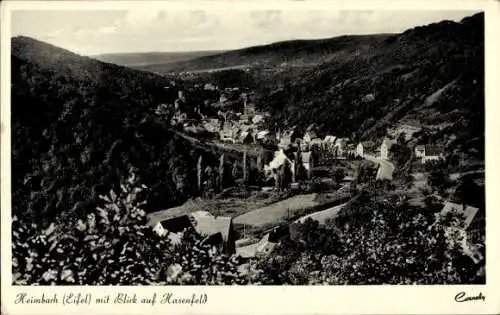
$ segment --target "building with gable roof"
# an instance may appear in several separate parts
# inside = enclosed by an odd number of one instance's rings
[[[317,134],[312,130],[307,130],[303,137],[303,142],[309,144],[313,141],[313,140],[318,138]]]
[[[478,249],[478,245],[480,246],[484,245],[485,227],[485,216],[484,209],[480,209],[469,205],[453,203],[454,202],[445,202],[444,206],[440,213],[441,216],[445,216],[450,213],[454,212],[462,216],[463,220],[461,223],[460,227],[449,227],[448,232],[456,232],[463,237],[461,240],[461,244],[465,254],[466,254],[477,263],[484,258]]]
[[[419,158],[421,158],[421,162],[424,164],[428,162],[429,161],[436,161],[443,160],[444,158],[444,151],[443,147],[434,145],[417,145],[415,148],[415,156]]]
[[[236,236],[231,217],[223,217],[225,216],[215,217],[207,211],[197,211],[190,214],[192,218],[193,226],[197,233],[205,238],[203,242],[216,246],[220,246],[223,251],[228,254],[232,254],[235,253],[235,246]]]
[[[364,155],[364,148],[362,143],[361,142],[357,145],[356,150],[356,155],[360,157],[363,157]]]
[[[440,213],[443,216],[455,211],[459,214],[463,216],[462,228],[466,231],[467,235],[467,239],[472,243],[476,243],[481,241],[479,236],[484,228],[484,216],[481,212],[479,208],[468,205],[463,204],[459,204],[451,202],[445,202],[444,206]]]
[[[189,228],[193,228],[200,236],[204,237],[203,243],[213,245],[218,247],[224,252],[228,254],[235,254],[235,249],[236,233],[234,229],[231,217],[215,217],[207,211],[200,211],[195,202],[191,201],[181,206],[148,214],[148,224],[160,235],[165,235],[169,233],[179,233]]]
[[[312,170],[314,166],[312,155],[312,152],[310,151],[306,151],[308,152],[301,152],[301,157],[300,157],[302,164],[304,167],[307,173],[307,177],[310,179],[312,176]]]

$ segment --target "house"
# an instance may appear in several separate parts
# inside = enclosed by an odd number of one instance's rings
[[[254,124],[258,124],[260,123],[264,120],[264,116],[259,114],[257,114],[252,117],[252,123]]]
[[[192,227],[191,221],[188,215],[184,214],[179,216],[174,217],[165,219],[157,222],[152,226],[157,233],[161,234],[165,231],[176,233],[182,232],[186,229]]]
[[[318,138],[315,132],[311,130],[310,131],[306,131],[306,132],[303,137],[303,142],[307,144],[310,144],[313,140]]]
[[[238,137],[238,143],[247,144],[255,143],[254,142],[254,138],[251,132],[249,131],[241,131]]]
[[[421,162],[424,164],[428,162],[429,161],[434,161],[443,160],[444,158],[444,151],[443,147],[434,145],[417,145],[415,148],[415,155],[417,158],[421,158]]]
[[[153,227],[154,231],[160,235],[165,235],[171,233],[177,234],[182,232],[188,228],[193,228],[199,236],[205,237],[201,243],[210,244],[219,247],[224,252],[228,254],[235,254],[235,246],[236,236],[231,217],[215,217],[206,211],[191,211],[190,205],[186,206],[183,206],[162,211],[148,215],[149,219],[148,224]]]
[[[287,131],[282,134],[279,140],[278,147],[282,149],[287,149],[292,143],[295,131],[291,130],[292,131]]]
[[[335,145],[336,137],[331,135],[327,135],[323,140],[323,145],[327,148],[333,147]]]
[[[203,126],[207,131],[211,132],[215,132],[219,131],[219,128],[220,124],[218,119],[205,119],[203,122]]]
[[[311,147],[319,148],[321,149],[323,144],[322,140],[319,138],[316,138],[312,139],[310,143],[309,143]]]
[[[230,122],[224,122],[222,129],[222,130],[219,131],[220,137],[222,139],[233,139],[233,142],[237,135],[237,127],[233,124]]]
[[[347,140],[349,139],[343,138],[337,138],[333,147],[333,150],[337,152],[337,156],[343,156],[346,148]]]
[[[306,170],[309,180],[312,176],[312,170],[314,166],[313,164],[313,160],[311,151],[307,151],[309,152],[301,152],[301,158],[302,164]]]
[[[256,243],[244,246],[238,248],[236,254],[243,258],[250,258],[258,256],[260,257],[269,255],[277,245],[279,243],[271,242],[269,239],[269,233],[264,235],[262,239]]]
[[[258,131],[256,135],[256,139],[260,140],[263,139],[264,139],[269,136],[270,132],[267,130],[261,130],[263,131]]]
[[[375,99],[375,98],[374,94],[370,93],[371,94],[368,94],[362,97],[361,101],[365,103],[369,103],[374,101]]]
[[[284,185],[281,184],[287,184],[283,182],[285,174],[285,170],[289,170],[292,176],[292,180],[295,175],[294,172],[294,162],[290,160],[290,158],[285,154],[283,149],[280,149],[274,153],[274,158],[269,164],[264,166],[264,173],[266,177],[270,179],[274,179],[275,184],[278,189],[284,188]]]
[[[206,83],[204,86],[204,90],[209,90],[214,91],[212,90],[217,90],[217,87],[215,86],[211,83]]]
[[[415,148],[415,155],[417,158],[421,158],[425,156],[425,145],[417,145]]]
[[[267,130],[261,130],[263,131],[258,131],[255,135],[255,141],[260,143],[264,143],[271,142],[272,140],[271,133]]]
[[[356,155],[359,157],[363,157],[364,155],[364,148],[362,143],[359,143],[356,148]]]
[[[245,123],[249,122],[249,115],[245,114],[241,114],[239,117],[240,124],[241,123]]]
[[[234,254],[236,246],[235,247],[236,236],[231,217],[215,217],[207,211],[197,211],[190,214],[193,221],[194,228],[199,235],[206,238],[202,241],[206,244],[210,244],[216,246],[220,246],[223,251],[228,254]]]
[[[484,255],[480,252],[479,248],[484,246],[485,226],[485,222],[484,209],[480,209],[469,205],[446,202],[439,215],[441,216],[445,216],[450,213],[455,212],[463,217],[463,221],[460,222],[460,227],[448,227],[446,233],[448,237],[453,235],[456,233],[462,237],[461,242],[463,252],[471,258],[476,264],[484,259]]]
[[[480,236],[484,230],[484,214],[479,208],[468,205],[463,204],[459,204],[451,202],[445,202],[444,206],[440,213],[441,216],[445,216],[449,213],[455,212],[463,216],[463,221],[461,227],[467,234],[467,241],[473,244],[478,243],[485,240],[481,240]]]
[[[395,140],[391,139],[385,138],[382,143],[380,149],[380,158],[383,159],[388,159],[389,157],[389,153],[390,149],[396,142]]]

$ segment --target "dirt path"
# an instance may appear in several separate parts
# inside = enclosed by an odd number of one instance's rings
[[[317,221],[321,224],[323,224],[329,219],[335,218],[343,207],[347,204],[345,203],[328,209],[316,212],[302,217],[295,221],[297,223],[303,223],[309,218],[313,220]]]
[[[367,160],[374,162],[379,164],[379,168],[377,172],[376,178],[377,180],[381,179],[385,179],[392,180],[395,167],[392,163],[386,160],[385,160],[368,155],[364,155],[363,157]]]

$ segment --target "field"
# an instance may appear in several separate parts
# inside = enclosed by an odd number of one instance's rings
[[[320,211],[322,207],[327,207],[341,200],[346,197],[346,195],[333,193],[324,195],[316,193],[306,194],[298,195],[246,213],[234,218],[234,223],[248,225],[254,227],[260,227],[276,225],[280,222],[284,222],[315,211]]]

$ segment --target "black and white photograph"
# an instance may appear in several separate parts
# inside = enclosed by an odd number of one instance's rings
[[[144,8],[137,10],[12,10],[10,17],[10,105],[10,123],[11,269],[13,286],[156,286],[215,285],[219,286],[468,285],[485,285],[489,275],[486,271],[485,98],[485,13],[481,10],[322,10],[177,10]]]

